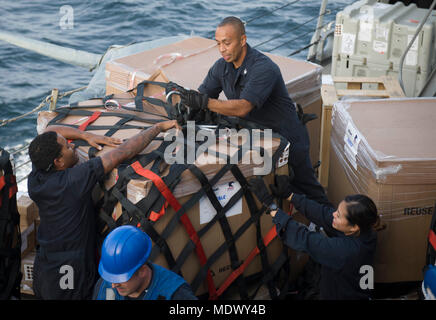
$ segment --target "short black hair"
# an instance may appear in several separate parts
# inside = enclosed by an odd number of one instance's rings
[[[228,16],[222,20],[218,26],[218,27],[222,27],[226,25],[232,25],[239,34],[240,36],[245,35],[245,27],[243,22],[238,18],[234,16]]]
[[[344,200],[346,205],[347,215],[347,220],[353,225],[358,225],[362,234],[378,226],[380,222],[380,220],[375,203],[368,196],[361,194],[347,195]]]
[[[55,159],[61,156],[62,146],[58,143],[57,138],[57,133],[53,131],[49,131],[41,134],[36,137],[32,141],[29,146],[29,156],[33,165],[34,165],[37,170],[43,170],[47,172],[53,170],[54,164]]]

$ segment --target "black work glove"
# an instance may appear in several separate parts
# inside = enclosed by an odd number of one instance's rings
[[[181,94],[181,102],[186,105],[186,106],[196,110],[203,110],[207,109],[208,103],[209,98],[207,94],[203,94],[197,91],[193,90],[184,90],[186,91]]]
[[[249,185],[250,189],[256,196],[259,200],[265,207],[269,207],[273,202],[273,197],[269,192],[262,178],[263,177],[255,177],[257,178],[253,178],[249,181]]]
[[[187,90],[181,86],[173,82],[168,82],[166,85],[165,90],[165,94],[167,95],[172,91],[176,91],[180,93],[181,94],[185,93]]]
[[[273,194],[273,195],[279,198],[287,199],[291,194],[292,193],[297,191],[295,187],[294,188],[291,182],[293,178],[288,175],[276,175],[274,178],[274,184],[269,186],[271,190]]]

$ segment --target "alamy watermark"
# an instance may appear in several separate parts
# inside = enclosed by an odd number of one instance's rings
[[[374,289],[374,270],[372,266],[368,265],[364,265],[360,267],[359,273],[364,275],[360,278],[360,280],[359,285],[362,290],[370,290]]]
[[[195,121],[187,121],[186,138],[180,130],[170,129],[164,137],[164,141],[171,141],[164,151],[164,158],[167,164],[194,164],[198,165],[215,164],[254,164],[253,175],[265,175],[270,173],[272,169],[272,153],[273,141],[271,129],[257,130],[239,129],[218,129],[218,135],[217,131],[209,128],[202,128],[195,130]],[[197,142],[198,148],[195,147]]]
[[[59,15],[61,15],[59,22],[59,25],[62,30],[73,29],[74,27],[74,10],[72,6],[68,5],[64,5],[60,7],[59,11]]]
[[[59,271],[60,274],[64,274],[62,275],[59,281],[59,285],[62,290],[70,289],[74,289],[74,270],[72,266],[68,265],[62,265]]]

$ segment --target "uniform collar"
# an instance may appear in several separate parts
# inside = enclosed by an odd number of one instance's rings
[[[233,62],[226,62],[226,63],[230,69],[231,68],[234,70],[238,71],[242,69],[247,65],[247,61],[251,59],[252,53],[253,51],[251,47],[247,44],[246,43],[247,51],[243,61],[240,67],[239,68],[235,68]]]

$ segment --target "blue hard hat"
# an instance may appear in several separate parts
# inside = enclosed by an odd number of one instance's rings
[[[423,288],[428,289],[436,298],[436,266],[430,265],[429,265],[427,270],[424,276],[423,287]]]
[[[152,243],[150,237],[140,229],[130,225],[125,225],[117,228],[110,232],[103,243],[101,257],[98,270],[103,279],[111,283],[120,283],[128,281],[139,267],[143,265],[147,261],[152,247]]]

